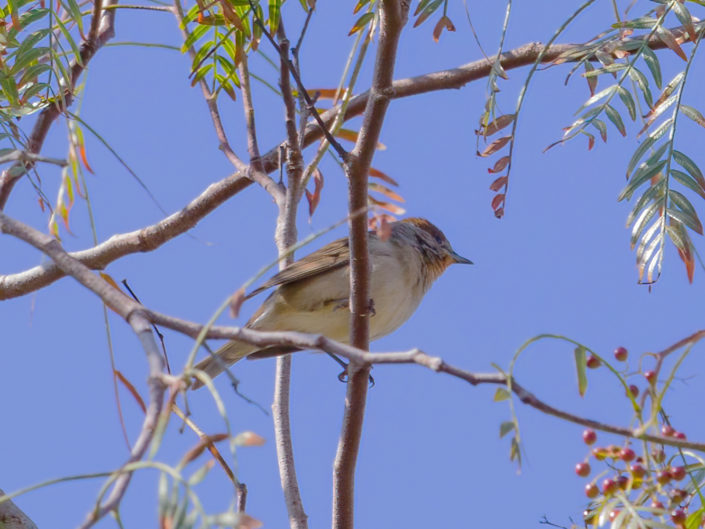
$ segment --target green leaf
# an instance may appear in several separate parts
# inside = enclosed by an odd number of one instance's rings
[[[630,247],[633,249],[637,241],[642,234],[643,229],[646,227],[653,217],[662,207],[661,203],[654,201],[649,204],[642,212],[634,223],[630,239]]]
[[[660,88],[662,84],[662,78],[659,61],[655,53],[648,47],[644,47],[642,50],[642,56],[648,67],[652,76],[657,87]]]
[[[680,151],[674,149],[673,154],[674,160],[680,165],[689,173],[694,177],[696,181],[702,185],[705,189],[705,179],[702,173],[696,163],[689,157]]]
[[[703,235],[703,228],[701,223],[697,216],[692,216],[684,211],[678,210],[671,208],[667,208],[666,212],[669,217],[687,226],[697,233]]]
[[[578,387],[579,395],[583,397],[587,388],[586,363],[586,349],[582,346],[577,346],[574,351],[576,368],[577,372]]]
[[[636,118],[636,105],[632,96],[631,93],[621,86],[618,86],[618,94],[628,111],[631,118],[633,122]]]
[[[280,19],[281,4],[281,0],[269,0],[268,7],[269,18],[268,23],[270,31],[270,34],[275,35],[277,31]]]
[[[598,130],[603,141],[603,142],[607,142],[607,129],[606,125],[602,120],[598,119],[593,119],[591,123]]]
[[[639,167],[640,168],[645,165],[649,165],[660,159],[665,152],[670,143],[666,142],[661,145],[654,151],[650,154],[646,161],[642,163]],[[639,152],[637,152],[641,149],[641,145],[635,154],[630,161],[628,167],[628,171],[627,175],[632,172],[633,168],[632,162],[638,153],[640,159],[643,155]],[[654,133],[648,137],[651,138],[655,141],[658,139]]]
[[[503,437],[507,434],[515,429],[515,423],[512,421],[506,421],[501,423],[500,427],[500,431],[499,435],[501,439]]]
[[[68,42],[74,54],[74,58],[77,64],[82,65],[82,61],[79,48],[78,46],[63,23],[57,17],[56,21],[67,42]]]
[[[350,30],[348,36],[352,35],[356,33],[365,27],[366,27],[369,22],[374,18],[375,14],[372,12],[368,12],[361,15]]]
[[[41,57],[47,55],[50,51],[50,49],[46,47],[36,47],[23,51],[23,53],[17,55],[15,62],[10,70],[12,74],[16,75],[18,74],[34,63]]]
[[[618,201],[631,198],[632,194],[636,191],[636,189],[649,180],[659,172],[662,170],[666,163],[665,159],[654,163],[648,164],[643,164],[634,174],[623,190],[621,192],[618,197]]]
[[[181,52],[184,53],[189,49],[209,31],[210,27],[206,25],[197,25],[195,28],[188,36],[181,47]]]
[[[210,62],[202,66],[201,66],[194,76],[191,82],[192,86],[196,85],[199,81],[205,77],[208,72],[214,68],[214,64]]]
[[[690,189],[695,192],[703,198],[705,198],[705,188],[701,187],[689,174],[683,172],[676,169],[671,169],[671,176],[677,181]]]
[[[606,105],[605,110],[608,117],[622,135],[622,136],[626,136],[626,130],[624,124],[620,115],[616,109],[610,105]]]
[[[503,401],[508,399],[512,396],[511,395],[508,389],[504,387],[498,387],[496,391],[495,392],[493,399],[494,402],[498,402]]]
[[[40,63],[31,66],[27,68],[18,83],[19,86],[23,86],[30,81],[39,77],[43,73],[51,69],[50,65],[44,63]],[[23,97],[26,101],[26,92]]]
[[[639,198],[627,218],[626,225],[629,226],[633,223],[641,211],[648,203],[657,198],[657,195],[662,194],[665,187],[666,180],[662,179],[657,183],[649,187]],[[636,241],[636,237],[633,238],[632,244]]]
[[[604,98],[612,96],[617,89],[617,85],[611,85],[589,98],[575,113],[575,115],[579,114],[585,109]]]
[[[696,218],[697,220],[698,216],[694,207],[690,201],[686,196],[674,189],[669,189],[668,195],[673,204],[685,213]]]
[[[641,91],[644,98],[644,100],[649,107],[653,107],[653,99],[648,80],[643,72],[642,72],[633,66],[629,71],[629,75],[631,79],[635,82]]]
[[[687,105],[681,104],[678,109],[685,115],[691,119],[699,125],[705,127],[705,117],[695,108]]]
[[[626,171],[627,177],[630,175],[636,165],[644,155],[653,145],[657,140],[651,136],[649,136],[643,141],[635,151],[630,160],[627,166],[627,170]]]

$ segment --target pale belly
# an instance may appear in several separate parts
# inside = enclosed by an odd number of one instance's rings
[[[301,282],[300,288],[286,290],[275,294],[268,308],[250,325],[254,328],[262,330],[288,330],[316,334],[322,334],[332,339],[346,343],[349,341],[350,314],[347,303],[347,270],[343,268],[327,287],[333,287],[332,282],[340,288],[325,288],[326,292],[321,292],[320,282]],[[409,282],[404,279],[405,270],[396,266],[393,273],[376,273],[373,268],[371,290],[373,312],[370,318],[370,339],[375,340],[392,332],[404,323],[414,313],[423,295],[419,285],[409,289]]]

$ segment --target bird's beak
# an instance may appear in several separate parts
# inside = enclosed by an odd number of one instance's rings
[[[472,261],[464,257],[463,257],[458,254],[453,250],[450,250],[450,255],[453,259],[455,263],[462,264],[474,264]]]

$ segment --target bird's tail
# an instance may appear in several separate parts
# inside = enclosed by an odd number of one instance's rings
[[[231,341],[221,347],[212,355],[198,363],[194,368],[204,372],[212,378],[219,374],[232,364],[240,360],[258,349],[257,347],[243,342]],[[199,388],[204,384],[197,378],[191,388],[195,389]]]

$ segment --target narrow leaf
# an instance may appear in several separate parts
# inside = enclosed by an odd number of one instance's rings
[[[579,395],[583,397],[587,388],[586,363],[586,349],[581,346],[577,346],[574,351],[575,361],[577,374]]]

